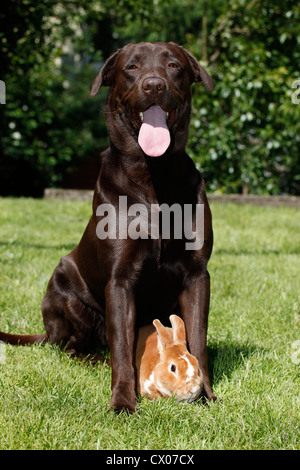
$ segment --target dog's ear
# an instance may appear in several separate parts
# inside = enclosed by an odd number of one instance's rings
[[[187,56],[193,71],[194,75],[194,80],[197,84],[198,83],[202,81],[205,87],[209,92],[213,91],[214,87],[214,80],[199,63],[194,56],[187,51],[185,49],[185,52]]]
[[[203,82],[204,85],[207,90],[211,92],[214,88],[214,80],[199,63],[195,57],[189,52],[185,49],[183,47],[179,46],[184,53],[189,62],[190,66],[191,66],[192,78],[192,82],[197,82],[195,83]]]
[[[113,71],[115,67],[116,61],[118,57],[120,50],[116,51],[111,57],[109,57],[101,69],[93,82],[90,87],[90,92],[89,97],[93,97],[97,95],[101,86],[110,86],[112,83],[112,79]]]

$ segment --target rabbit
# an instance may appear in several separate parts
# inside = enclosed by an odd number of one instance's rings
[[[179,401],[185,401],[189,402],[193,401],[200,395],[203,384],[203,377],[197,359],[188,352],[186,344],[186,335],[185,326],[183,320],[176,315],[169,316],[172,328],[164,327],[158,319],[153,320],[153,324],[140,328],[138,336],[136,352],[137,384],[137,390],[140,396],[146,396],[150,399],[173,396]]]

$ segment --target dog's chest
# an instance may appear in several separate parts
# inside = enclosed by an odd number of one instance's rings
[[[139,274],[136,291],[136,297],[137,317],[142,320],[140,325],[150,323],[156,317],[162,318],[167,317],[173,310],[177,303],[178,296],[185,286],[186,272],[185,259],[180,255],[182,251],[175,241],[167,244],[161,243],[153,244],[152,256],[147,257]]]

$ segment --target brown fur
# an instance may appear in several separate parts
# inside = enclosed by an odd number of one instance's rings
[[[210,293],[210,281],[207,265],[211,253],[213,240],[211,214],[205,192],[204,182],[194,163],[185,152],[191,107],[191,83],[202,83],[209,92],[213,89],[213,80],[188,51],[173,43],[149,43],[129,44],[111,56],[98,74],[91,88],[90,96],[95,96],[101,86],[109,86],[105,115],[110,137],[110,146],[102,155],[100,173],[95,187],[92,216],[77,247],[61,259],[50,280],[42,304],[42,312],[46,335],[41,338],[69,350],[73,355],[92,354],[98,349],[109,346],[112,370],[112,386],[111,407],[117,411],[124,409],[132,413],[135,409],[137,399],[134,363],[134,349],[137,329],[154,321],[153,312],[164,323],[171,314],[179,314],[185,322],[189,349],[199,362],[204,382],[204,394],[209,398],[215,399],[209,380],[206,342]],[[200,250],[185,250],[185,239],[178,240],[171,234],[169,239],[145,239],[99,239],[95,231],[98,223],[97,206],[108,203],[118,209],[119,196],[127,196],[128,204],[141,203],[148,208],[153,204],[179,204],[182,209],[186,203],[192,205],[194,224],[197,203],[204,205],[204,244]],[[147,157],[138,143],[138,134],[141,123],[138,118],[139,112],[144,112],[154,104],[158,105],[165,113],[169,113],[168,124],[171,140],[170,147],[158,158]],[[39,341],[41,337],[30,336],[11,338],[0,332],[0,340],[22,344]],[[145,90],[143,83],[150,78],[162,81],[164,85],[163,90]]]
[[[158,319],[153,321],[154,326],[150,325],[144,327],[140,329],[138,338],[136,356],[137,378],[138,393],[142,396],[147,395],[151,400],[160,396],[174,396],[179,400],[191,401],[197,398],[201,391],[203,383],[203,379],[197,359],[188,352],[186,345],[186,335],[184,323],[177,315],[171,315],[170,320],[173,328],[167,328],[162,325]],[[170,370],[172,366],[176,368],[176,373]]]

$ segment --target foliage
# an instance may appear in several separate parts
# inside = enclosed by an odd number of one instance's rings
[[[89,85],[103,62],[115,49],[128,42],[170,40],[181,44],[191,51],[213,75],[216,84],[213,94],[208,93],[200,86],[194,86],[194,102],[189,145],[189,152],[206,179],[208,189],[229,192],[249,191],[253,193],[289,193],[300,194],[299,132],[300,122],[300,105],[291,104],[292,83],[299,78],[299,31],[300,7],[295,1],[263,0],[217,0],[213,2],[188,0],[143,0],[89,0],[67,1],[47,0],[43,2],[12,0],[3,4],[0,13],[0,79],[5,81],[7,90],[6,105],[0,105],[0,194],[42,195],[44,186],[61,186],[65,174],[78,166],[81,161],[98,154],[107,141],[107,134],[102,111],[106,92],[102,91],[95,101],[88,98]]]
[[[194,111],[190,145],[191,153],[200,169],[204,171],[210,189],[233,192],[243,189],[255,193],[300,193],[300,105],[292,104],[292,84],[299,76],[300,48],[300,34],[299,30],[300,8],[294,1],[254,1],[233,0],[230,5],[230,10],[220,16],[216,25],[209,37],[210,53],[210,70],[215,79],[216,85],[212,97],[198,88],[194,90]]]
[[[78,3],[68,2],[64,6],[58,1],[35,2],[34,0],[13,0],[4,4],[0,10],[1,77],[6,83],[6,105],[0,107],[1,128],[0,159],[1,193],[19,195],[41,195],[46,184],[60,185],[66,168],[74,168],[79,161],[104,144],[105,133],[98,130],[99,124],[95,119],[98,114],[98,103],[88,99],[89,87],[96,71],[84,61],[91,51],[84,43],[84,33],[80,23],[85,21],[88,10],[84,1]]]

